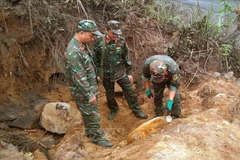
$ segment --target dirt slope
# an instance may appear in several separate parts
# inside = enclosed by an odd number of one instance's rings
[[[218,159],[222,160],[229,159],[234,160],[240,158],[240,148],[239,144],[240,138],[239,132],[240,116],[240,92],[234,81],[221,78],[212,78],[212,72],[207,75],[198,75],[191,81],[195,72],[196,66],[186,63],[184,69],[190,70],[187,77],[183,74],[183,80],[181,88],[182,106],[182,117],[163,127],[158,133],[154,134],[143,140],[139,140],[127,145],[122,143],[130,132],[146,121],[154,118],[154,107],[152,102],[146,98],[142,90],[141,71],[142,62],[149,56],[153,54],[162,54],[164,49],[164,45],[171,38],[172,34],[165,34],[159,30],[154,22],[146,18],[141,18],[131,14],[125,21],[123,28],[130,50],[130,58],[132,59],[134,75],[138,92],[138,99],[143,109],[150,117],[146,120],[140,120],[133,115],[126,102],[122,93],[117,89],[116,97],[120,108],[119,112],[113,121],[108,121],[107,117],[109,113],[107,106],[104,90],[101,85],[101,92],[99,96],[99,107],[101,115],[101,127],[106,130],[108,138],[114,143],[114,147],[105,149],[92,144],[89,139],[83,137],[82,133],[77,134],[69,132],[66,136],[52,135],[57,138],[58,145],[64,144],[69,139],[73,134],[77,139],[70,139],[71,146],[80,146],[86,159],[165,159],[169,160],[174,159]],[[29,13],[27,9],[26,1],[23,0],[18,6],[8,6],[0,7],[1,14],[0,19],[0,79],[1,83],[0,88],[0,99],[1,107],[5,107],[5,104],[14,104],[18,106],[27,108],[31,103],[41,98],[45,98],[52,102],[60,101],[67,102],[76,107],[76,106],[70,95],[66,82],[62,81],[63,75],[58,63],[62,50],[72,35],[68,32],[62,32],[56,23],[60,22],[62,23],[66,22],[69,29],[74,28],[76,19],[66,18],[67,16],[60,20],[52,19],[51,26],[47,18],[61,13],[65,5],[53,4],[46,6],[54,6],[57,10],[54,12],[48,8],[40,8],[31,12],[35,16],[45,11],[49,17],[33,17],[33,21],[34,35],[31,34],[31,27],[29,21]],[[28,146],[30,152],[34,152],[38,147],[36,143],[42,135],[50,135],[39,128],[31,130],[21,130],[13,128],[7,129],[1,126],[0,134],[1,140],[10,140],[5,138],[10,134],[13,137],[25,137],[16,139],[19,148]],[[208,63],[210,68],[218,68],[213,57]],[[52,29],[57,37],[49,37],[47,31]],[[34,139],[29,147],[25,136]],[[8,151],[3,154],[6,156],[15,154]],[[42,35],[37,29],[40,25],[42,30]],[[191,82],[186,90],[185,87],[187,82]],[[65,39],[58,38],[61,35],[65,35]],[[35,6],[42,2],[34,1]],[[128,28],[128,25],[138,28]],[[3,144],[0,144],[0,149],[2,149]],[[19,154],[16,159],[21,159]],[[43,26],[42,20],[46,20]],[[56,24],[56,28],[47,28],[55,26]],[[84,141],[77,141],[78,138]]]
[[[182,118],[173,121],[173,122],[162,127],[159,133],[151,135],[145,139],[136,141],[131,144],[126,145],[123,142],[128,134],[138,126],[154,117],[154,109],[151,101],[146,98],[143,93],[139,97],[142,104],[143,111],[147,113],[150,117],[146,120],[138,120],[131,112],[122,96],[117,96],[117,100],[120,107],[120,110],[114,120],[110,121],[107,120],[107,116],[110,112],[107,108],[105,96],[103,95],[104,90],[100,93],[99,106],[101,114],[101,126],[107,133],[107,137],[114,143],[114,147],[107,149],[93,145],[86,138],[83,145],[85,149],[87,158],[92,159],[149,159],[199,159],[203,160],[214,159],[219,160],[230,159],[235,160],[240,156],[239,149],[240,134],[239,123],[240,107],[239,103],[240,91],[238,86],[232,81],[228,81],[223,78],[218,79],[207,77],[201,80],[198,84],[191,86],[191,90],[182,90],[183,106]],[[53,101],[63,100],[70,100],[62,95],[62,87],[57,90],[60,91],[45,95]],[[77,142],[72,142],[73,144],[77,144]],[[62,98],[58,98],[60,95]]]

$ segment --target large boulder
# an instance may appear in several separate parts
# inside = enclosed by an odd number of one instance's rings
[[[78,110],[70,105],[70,104],[62,102],[58,102],[54,103],[50,103],[46,104],[43,110],[42,114],[40,118],[40,125],[45,129],[50,132],[60,134],[65,134],[69,128],[78,123],[82,123],[81,116],[79,110]]]
[[[14,127],[25,129],[28,129],[39,128],[39,119],[42,112],[44,105],[48,102],[45,100],[39,100],[35,102],[29,107],[31,108],[26,110],[26,109],[22,107],[16,105],[12,105],[15,107],[11,107],[12,112],[5,112],[5,119],[7,116],[9,120],[14,119],[11,121],[6,121],[6,122],[9,126]]]

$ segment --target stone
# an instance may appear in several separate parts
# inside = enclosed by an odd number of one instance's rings
[[[28,111],[22,110],[24,111],[19,111],[18,116],[14,121],[11,121],[7,123],[9,126],[14,127],[25,129],[30,129],[39,128],[39,122],[40,116],[42,112],[44,105],[48,102],[45,100],[38,100],[32,104],[31,109],[26,110]]]
[[[222,75],[218,72],[214,72],[212,75],[213,78],[220,78],[221,76]]]
[[[67,132],[68,128],[72,127],[74,124],[82,122],[80,112],[69,104],[64,102],[57,102],[53,103],[49,103],[45,105],[41,116],[40,119],[40,125],[45,129],[50,132],[60,134],[64,134]]]
[[[233,78],[233,72],[231,71],[227,73],[224,75],[224,78],[228,80],[229,80]]]

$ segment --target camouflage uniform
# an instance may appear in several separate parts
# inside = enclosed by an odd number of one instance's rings
[[[97,104],[89,104],[89,100],[95,96],[97,97],[99,90],[97,80],[96,72],[93,60],[92,61],[92,56],[86,45],[81,43],[74,36],[69,43],[66,50],[64,54],[66,61],[66,76],[68,79],[72,97],[73,97],[76,102],[79,109],[83,118],[84,125],[85,127],[85,131],[86,135],[91,137],[93,142],[99,142],[103,139],[100,133],[100,116]],[[86,23],[80,22],[77,27],[85,31],[88,31],[94,34],[98,31],[91,30],[91,25],[87,23],[89,21],[85,19]]]
[[[106,91],[106,95],[108,103],[109,108],[111,113],[114,114],[112,118],[109,119],[113,118],[119,109],[119,107],[114,97],[114,85],[116,81],[119,84],[123,91],[128,104],[134,113],[137,117],[142,118],[143,114],[139,115],[142,112],[137,100],[137,96],[131,87],[133,87],[127,76],[132,73],[132,65],[130,60],[128,56],[128,49],[125,40],[125,38],[119,35],[122,33],[118,26],[120,22],[116,21],[109,21],[110,28],[106,29],[111,29],[115,27],[115,30],[111,30],[116,34],[118,34],[118,39],[114,41],[109,39],[106,35],[105,42],[105,48],[103,66],[104,70],[103,79],[103,85]],[[94,57],[95,63],[99,71],[101,58],[102,58],[103,39],[101,37],[96,40],[94,47],[94,53],[95,53]],[[147,118],[145,114],[145,118]]]
[[[171,113],[172,116],[175,116],[180,117],[181,111],[181,99],[178,91],[180,84],[180,78],[181,78],[178,64],[171,58],[169,56],[163,55],[154,55],[156,56],[152,56],[145,61],[143,69],[143,75],[142,77],[143,81],[152,81],[155,96],[154,97],[155,111],[156,115],[162,114],[164,109],[163,104],[163,95],[165,87],[166,86],[168,87],[170,91],[176,91],[176,93],[173,102],[173,107]],[[150,65],[154,60],[159,60],[163,62],[166,65],[165,78],[162,82],[158,82],[154,77],[150,70]]]

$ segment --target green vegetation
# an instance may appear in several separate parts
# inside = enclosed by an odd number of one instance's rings
[[[233,62],[232,53],[235,41],[230,39],[228,42],[223,42],[219,43],[218,37],[225,29],[231,25],[233,19],[229,17],[229,14],[233,12],[233,7],[225,0],[221,0],[220,6],[224,7],[218,13],[219,20],[213,17],[213,9],[211,9],[206,12],[202,11],[197,0],[197,7],[185,7],[173,0],[161,0],[157,1],[153,0],[117,0],[113,1],[109,0],[65,0],[67,1],[49,2],[43,3],[39,1],[35,1],[32,5],[33,7],[38,6],[39,11],[32,11],[33,24],[40,24],[34,27],[34,33],[44,43],[43,52],[51,53],[53,58],[51,65],[59,64],[61,57],[57,56],[62,54],[65,48],[65,44],[73,34],[74,30],[74,26],[77,20],[89,17],[90,14],[96,14],[100,16],[97,18],[98,24],[103,24],[110,19],[115,19],[121,21],[125,21],[133,15],[152,20],[157,27],[156,32],[176,35],[176,39],[169,44],[167,54],[171,56],[175,59],[181,58],[184,62],[191,58],[195,62],[201,62],[199,68],[206,72],[206,65],[211,55],[220,55],[225,66],[221,67],[227,71],[232,67],[230,60]],[[134,32],[134,45],[146,40],[148,35],[147,28],[133,28],[138,26],[131,26],[130,31]],[[141,43],[142,51],[144,48]],[[133,25],[138,23],[132,22]]]
[[[231,66],[229,66],[228,57],[229,57],[231,53],[233,48],[232,45],[226,44],[222,44],[220,47],[220,48],[222,52],[222,57],[224,61],[226,66],[226,67],[227,72],[230,68],[231,70]]]

